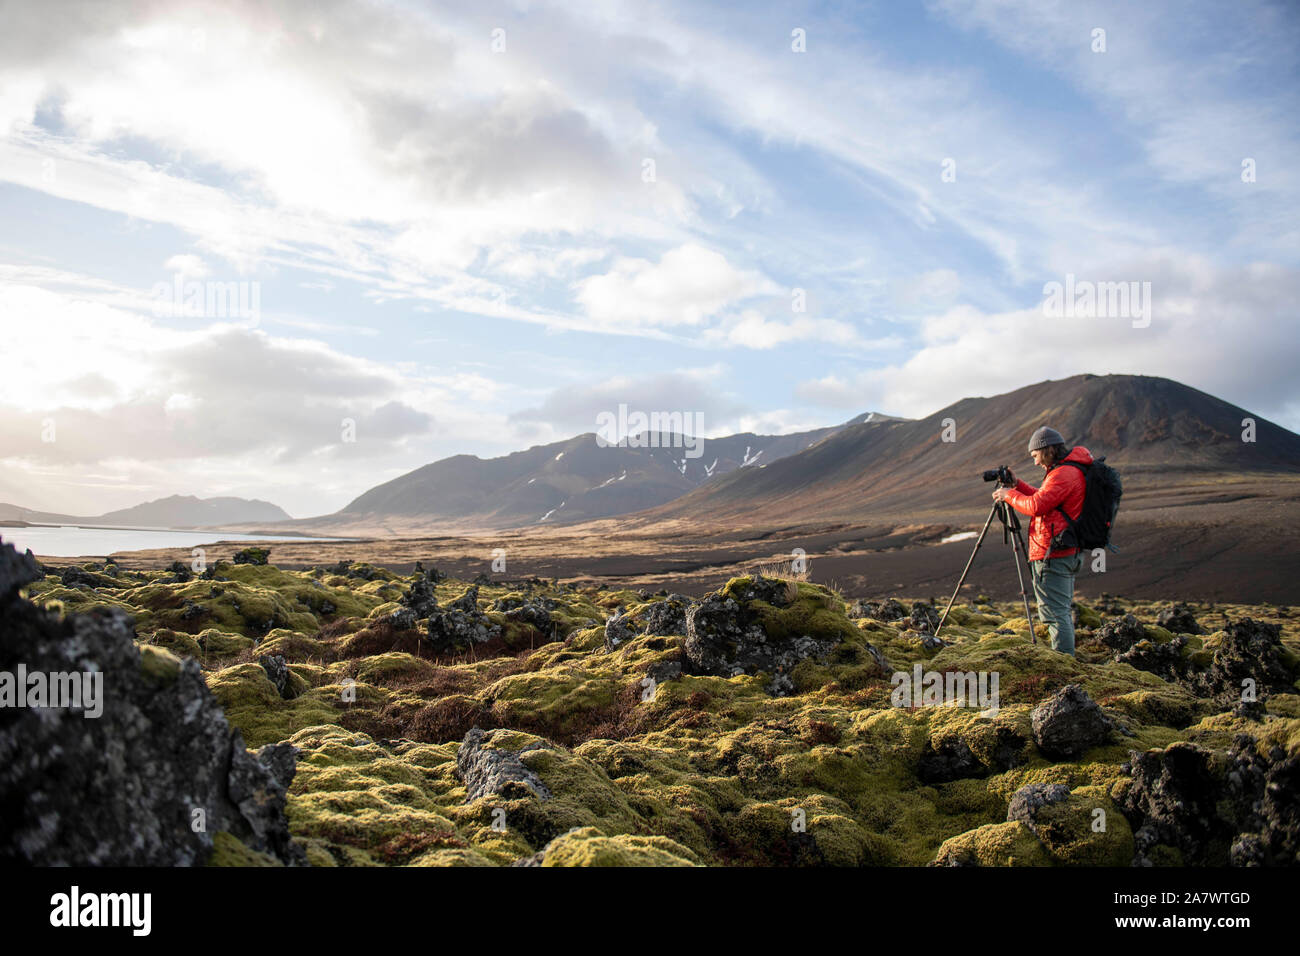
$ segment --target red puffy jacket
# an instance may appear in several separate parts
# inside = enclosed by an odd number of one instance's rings
[[[1056,507],[1061,506],[1073,520],[1077,520],[1082,510],[1086,484],[1085,473],[1080,469],[1060,463],[1048,471],[1040,488],[1036,489],[1022,480],[1018,481],[1014,489],[1009,489],[1005,499],[1015,510],[1031,518],[1028,541],[1029,560],[1034,561],[1047,557],[1053,537],[1069,525]],[[1093,459],[1089,451],[1082,446],[1075,446],[1063,461],[1073,461],[1085,465],[1091,464]],[[1050,558],[1067,557],[1076,554],[1078,548],[1063,548],[1051,552]]]

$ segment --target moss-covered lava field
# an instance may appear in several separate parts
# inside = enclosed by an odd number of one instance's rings
[[[254,548],[240,562],[139,572],[101,564],[51,569],[24,592],[34,604],[65,616],[115,607],[132,616],[143,668],[164,684],[189,657],[249,749],[286,741],[299,751],[286,808],[290,832],[311,865],[1079,865],[1294,864],[1300,731],[1300,627],[1288,607],[1230,605],[1177,607],[1111,598],[1080,607],[1077,658],[1035,644],[1018,606],[977,599],[958,605],[937,639],[934,608],[924,603],[851,601],[819,584],[741,576],[704,598],[562,586],[546,581],[453,580],[422,568],[406,577],[359,562],[302,571],[280,570]],[[894,674],[917,672],[996,675],[998,698],[993,708],[961,701],[896,707]],[[231,838],[219,836],[212,863],[279,862]]]

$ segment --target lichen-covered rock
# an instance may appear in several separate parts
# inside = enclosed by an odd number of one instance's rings
[[[765,672],[775,676],[768,690],[782,696],[794,688],[787,675],[803,660],[821,658],[856,631],[838,603],[823,589],[814,585],[787,583],[779,579],[738,577],[687,610],[684,652],[694,673],[728,676]]]
[[[1020,821],[1037,835],[1038,831],[1035,821],[1036,814],[1042,807],[1068,800],[1070,793],[1069,787],[1059,784],[1030,783],[1020,788],[1013,794],[1008,806],[1007,821]]]
[[[492,738],[476,726],[467,733],[457,754],[457,773],[464,780],[467,792],[466,803],[492,795],[518,795],[520,787],[542,800],[550,799],[551,792],[537,774],[525,767],[519,757],[519,752],[491,745]]]
[[[634,628],[634,623],[626,609],[620,605],[607,619],[604,630],[606,649],[612,651],[632,640],[636,635]]]
[[[101,675],[98,701],[80,700],[81,706],[0,707],[0,818],[5,821],[0,860],[43,865],[197,865],[208,861],[216,834],[226,832],[250,848],[291,864],[302,861],[302,851],[291,842],[285,815],[285,776],[291,776],[291,755],[279,750],[265,752],[266,763],[248,752],[207,689],[196,661],[179,659],[161,648],[134,646],[132,620],[119,609],[102,609],[61,619],[12,596],[15,581],[30,580],[30,571],[8,545],[0,545],[0,593],[11,592],[0,604],[0,672],[16,673],[21,664],[29,674]]]
[[[237,565],[267,566],[271,549],[256,547],[249,547],[235,553],[233,557],[233,563]]]
[[[1134,839],[1127,821],[1102,787],[1087,786],[1071,791],[1063,785],[1030,784],[1017,791],[1010,800],[1007,819],[1020,822],[1033,832],[1056,862],[1067,865],[1106,866],[1127,866],[1134,854]]]
[[[1061,759],[1074,759],[1090,749],[1110,740],[1114,729],[1113,721],[1107,717],[1079,684],[1069,684],[1033,709],[1031,720],[1034,742],[1045,755]]]
[[[435,653],[454,652],[487,642],[502,635],[500,626],[491,622],[478,606],[477,599],[479,587],[474,584],[443,610],[431,613],[428,620],[427,633],[428,642]]]
[[[637,616],[644,629],[643,633],[650,635],[686,635],[686,615],[688,610],[695,602],[691,597],[680,594],[671,594],[662,600],[652,603],[641,609]]]

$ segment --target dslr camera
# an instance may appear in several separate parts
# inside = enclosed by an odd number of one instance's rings
[[[988,482],[996,481],[1005,486],[1011,486],[1015,483],[1010,470],[1008,466],[1002,465],[995,469],[985,470],[982,474],[983,481]]]

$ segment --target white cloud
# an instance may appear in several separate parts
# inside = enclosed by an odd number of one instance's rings
[[[777,285],[759,273],[735,268],[721,253],[690,242],[665,252],[657,263],[638,258],[619,258],[607,273],[583,279],[577,283],[576,300],[582,304],[590,318],[603,325],[627,327],[658,326],[699,326],[732,305],[760,295],[771,295],[780,291]]]
[[[1294,303],[1300,295],[1300,271],[1268,264],[1221,268],[1202,258],[1156,257],[1115,266],[1103,278],[1150,282],[1154,303],[1149,327],[1135,329],[1133,317],[1083,318],[1047,318],[1040,304],[1012,312],[988,313],[963,305],[927,318],[922,324],[923,345],[901,363],[849,373],[831,374],[802,383],[795,391],[802,399],[830,407],[861,410],[867,408],[920,418],[964,397],[1004,393],[1036,381],[1087,372],[1168,376],[1255,411],[1292,429],[1298,427],[1291,384],[1296,352],[1292,321]]]

